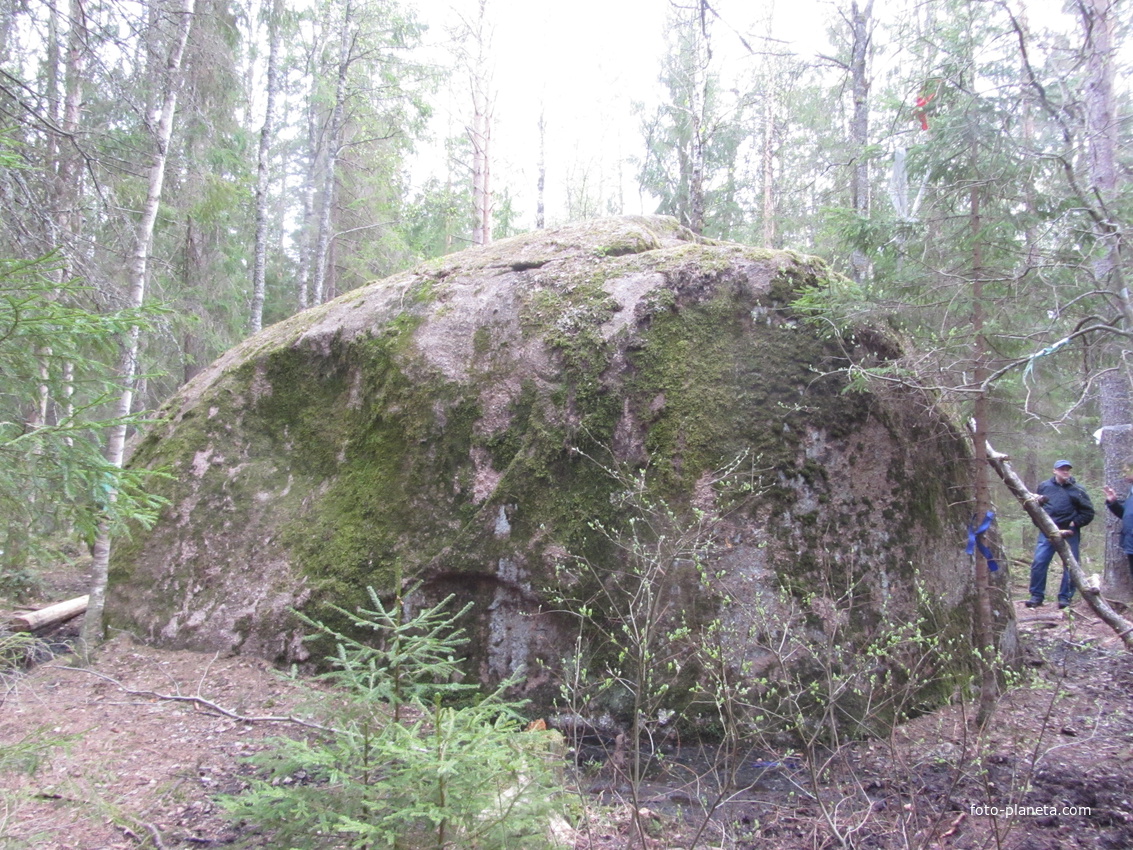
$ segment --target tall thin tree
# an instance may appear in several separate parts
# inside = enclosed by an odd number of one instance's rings
[[[354,60],[355,30],[354,12],[355,8],[353,1],[349,0],[343,5],[339,26],[337,71],[334,101],[330,119],[326,132],[326,145],[317,235],[311,270],[313,281],[311,291],[312,305],[323,304],[327,287],[329,259],[331,247],[334,208],[337,179],[337,166],[343,143],[342,136],[346,106],[348,77],[351,64]]]
[[[255,243],[252,282],[252,297],[249,327],[253,334],[262,328],[265,297],[266,262],[268,233],[269,187],[269,171],[271,147],[275,132],[275,109],[279,86],[279,62],[280,22],[284,7],[283,0],[272,0],[267,22],[268,28],[268,51],[265,86],[265,115],[259,138],[257,157],[257,177],[255,193]]]
[[[127,264],[127,303],[138,308],[145,305],[148,263],[166,172],[166,168],[182,75],[182,61],[196,12],[196,0],[181,0],[180,6],[171,11],[175,24],[166,54],[149,124],[153,129],[151,161],[147,171],[147,188],[145,200],[133,231],[132,245]],[[81,639],[84,652],[89,652],[101,641],[103,634],[103,612],[108,579],[111,542],[108,524],[103,522],[94,541],[89,604],[82,628]],[[132,412],[141,338],[140,328],[134,325],[127,336],[118,370],[122,388],[116,406],[117,416],[124,421],[109,432],[106,458],[115,466],[123,466],[127,430],[125,419]],[[109,493],[107,498],[114,499],[114,493]]]
[[[850,132],[853,149],[852,192],[852,205],[855,213],[863,219],[868,218],[870,211],[870,174],[868,150],[869,143],[870,79],[869,64],[873,22],[872,18],[873,0],[867,0],[863,8],[855,0],[851,4],[849,20],[852,38],[850,70],[853,105]],[[865,280],[868,272],[868,261],[864,252],[855,247],[851,257],[851,264],[854,280],[859,283]]]
[[[472,147],[473,244],[489,244],[493,237],[492,148],[492,134],[494,122],[495,93],[491,57],[494,32],[488,16],[488,0],[478,0],[476,19],[464,21],[461,35],[466,46],[463,51],[465,70],[468,76],[472,107],[472,116],[466,132]]]

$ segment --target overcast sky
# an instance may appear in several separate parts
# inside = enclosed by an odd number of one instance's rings
[[[613,192],[618,185],[626,213],[653,213],[656,200],[639,197],[632,166],[623,165],[628,157],[640,155],[642,143],[635,102],[653,107],[663,95],[658,78],[663,53],[665,24],[671,8],[670,0],[571,0],[562,3],[527,0],[488,0],[488,14],[494,25],[495,88],[497,93],[493,142],[494,189],[510,188],[523,228],[533,228],[539,140],[538,121],[541,108],[546,118],[547,213],[549,225],[565,216],[565,186],[581,184],[584,174],[596,191]],[[713,26],[714,51],[742,50],[733,29],[748,35],[754,16],[776,12],[776,35],[811,53],[824,41],[823,17],[831,11],[830,0],[793,0],[789,3],[754,0],[719,0],[713,4],[722,17]],[[432,126],[437,139],[461,134],[470,101],[465,80],[458,75],[442,99]],[[475,16],[476,0],[416,0],[423,19],[430,25],[430,41],[443,44],[446,29],[459,15]],[[418,182],[437,169],[436,160],[425,155],[414,174]]]

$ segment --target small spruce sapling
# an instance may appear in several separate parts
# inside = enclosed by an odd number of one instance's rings
[[[296,848],[474,848],[541,847],[549,845],[548,823],[560,800],[549,732],[524,732],[521,705],[504,696],[513,679],[487,695],[476,695],[476,686],[452,681],[459,673],[457,650],[468,641],[455,622],[470,606],[454,614],[449,609],[452,597],[408,617],[402,596],[388,608],[371,588],[372,609],[353,614],[338,608],[360,632],[374,632],[373,646],[300,615],[316,631],[309,638],[333,638],[338,649],[329,659],[333,669],[317,678],[332,689],[319,691],[319,705],[332,732],[302,740],[274,739],[271,749],[250,759],[262,771],[245,793],[223,801],[230,814],[268,830],[278,845]]]

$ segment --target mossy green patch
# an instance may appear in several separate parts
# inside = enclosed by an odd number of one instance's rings
[[[308,508],[282,528],[284,543],[318,592],[318,597],[346,607],[363,601],[367,585],[387,594],[395,590],[402,573],[411,574],[451,543],[467,513],[462,469],[468,458],[479,411],[476,402],[439,376],[407,372],[402,355],[415,323],[405,320],[397,331],[358,341],[328,358],[313,359],[296,354],[281,357],[266,370],[274,390],[257,405],[257,422],[277,435],[282,450],[295,452],[295,468],[311,483],[313,491]]]
[[[650,423],[646,445],[652,457],[667,459],[683,483],[745,450],[753,454],[759,465],[786,471],[799,464],[799,443],[807,427],[839,432],[851,429],[867,415],[867,406],[840,396],[841,386],[836,378],[823,378],[814,368],[835,354],[813,336],[785,322],[756,322],[752,316],[753,303],[729,291],[717,292],[711,300],[655,314],[650,327],[627,357],[633,367],[627,386],[642,420]],[[801,469],[809,479],[822,473],[805,460]]]
[[[475,354],[480,355],[484,355],[491,351],[492,347],[492,335],[490,329],[485,326],[481,326],[474,331],[473,338],[473,349]]]

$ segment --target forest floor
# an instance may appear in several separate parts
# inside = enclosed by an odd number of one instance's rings
[[[1067,612],[1017,607],[1025,678],[1005,695],[982,735],[974,733],[968,705],[952,704],[901,726],[888,740],[858,741],[836,755],[829,771],[811,777],[804,764],[765,762],[751,774],[707,823],[696,846],[726,848],[902,847],[1016,850],[1133,848],[1133,657],[1080,600]],[[282,716],[300,709],[305,691],[257,659],[157,650],[118,636],[101,649],[91,669],[77,669],[66,655],[4,677],[0,698],[0,746],[53,742],[33,772],[10,770],[0,774],[0,847],[45,850],[107,850],[111,848],[272,847],[270,840],[226,819],[217,795],[239,793],[252,769],[242,759],[264,746],[265,737],[303,733],[299,726],[263,720],[250,723],[217,713],[198,698],[244,716]],[[706,777],[687,780],[672,776],[649,783],[639,801],[651,849],[688,848],[704,819],[696,814]],[[584,783],[575,811],[583,811],[574,847],[607,849],[643,846],[630,827],[627,806],[600,806],[618,786],[593,777]],[[74,621],[52,640],[75,633]]]

